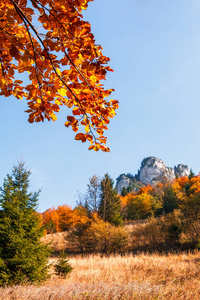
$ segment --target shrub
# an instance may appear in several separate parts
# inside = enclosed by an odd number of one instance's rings
[[[174,212],[162,217],[158,218],[150,217],[147,223],[142,227],[137,228],[133,233],[133,248],[137,249],[137,247],[155,250],[164,250],[176,247],[179,243],[182,230],[182,226],[181,222],[180,213],[179,211],[174,211]]]
[[[193,195],[192,193],[189,197],[187,197],[183,200],[181,205],[181,209],[183,213],[183,217],[182,219],[184,232],[186,235],[189,241],[195,243],[193,244],[198,244],[198,242],[200,238],[200,193],[198,192]]]
[[[108,223],[101,220],[96,220],[87,225],[88,226],[83,225],[73,229],[67,238],[70,243],[78,246],[82,253],[84,252],[93,253],[103,253],[107,254],[112,253],[122,253],[126,251],[128,247],[129,239],[128,233],[126,231],[123,227],[116,227]]]

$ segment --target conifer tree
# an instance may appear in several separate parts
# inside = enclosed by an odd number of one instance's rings
[[[190,171],[188,178],[190,179],[194,177],[195,175],[195,174],[192,170],[191,168]]]
[[[164,188],[163,199],[163,210],[165,214],[167,214],[171,212],[173,212],[173,210],[178,208],[177,198],[176,194],[171,185],[169,185]]]
[[[121,202],[119,197],[117,194],[116,189],[112,186],[114,186],[114,182],[112,178],[107,174],[106,173],[101,182],[101,189],[100,200],[99,213],[103,220],[115,225],[118,225],[122,224],[122,219],[123,217],[121,211]]]
[[[48,266],[47,265],[50,252],[48,246],[42,244],[40,240],[43,235],[39,214],[36,211],[39,192],[32,193],[28,191],[29,187],[29,181],[30,171],[27,171],[23,162],[19,162],[17,166],[14,166],[11,175],[8,175],[4,180],[3,186],[0,191],[0,207],[1,211],[0,216],[0,286],[3,286],[7,284],[16,284],[28,281],[33,282],[39,282],[43,280],[47,277]]]
[[[121,193],[121,197],[122,195],[123,197],[127,195],[128,193],[129,187],[126,188],[125,185],[122,189]]]
[[[57,275],[63,276],[64,278],[72,272],[73,268],[70,264],[69,260],[67,258],[67,254],[63,251],[62,251],[59,256],[57,262],[54,266],[55,270]]]

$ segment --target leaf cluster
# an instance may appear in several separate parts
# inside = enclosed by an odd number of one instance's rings
[[[105,90],[102,81],[106,79],[107,71],[114,71],[107,65],[110,59],[103,55],[101,46],[95,44],[95,40],[89,23],[84,21],[81,11],[86,9],[90,0],[58,0],[54,1],[48,0],[6,0],[0,2],[0,95],[7,97],[12,95],[19,99],[27,98],[29,108],[25,111],[29,114],[29,123],[44,121],[44,119],[55,121],[61,106],[67,107],[72,112],[67,116],[66,127],[71,127],[76,134],[75,139],[83,142],[88,141],[92,144],[88,149],[109,151],[104,134],[111,117],[115,116],[115,112],[118,107],[118,100],[107,100],[114,89]],[[23,80],[15,79],[19,73],[28,73],[28,84],[24,84]],[[78,132],[81,126],[82,132]]]

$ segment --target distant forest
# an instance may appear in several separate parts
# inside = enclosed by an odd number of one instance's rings
[[[85,253],[91,253],[95,252],[110,253],[132,251],[159,251],[184,250],[198,248],[200,244],[200,175],[196,176],[191,172],[190,177],[186,177],[177,178],[172,181],[159,182],[153,186],[149,185],[141,187],[138,191],[131,191],[123,190],[123,195],[117,195],[113,179],[107,174],[102,178],[95,176],[89,179],[86,193],[80,196],[74,209],[66,204],[55,208],[50,208],[42,214],[42,225],[45,229],[47,233],[61,232],[66,231],[66,238],[70,251]]]

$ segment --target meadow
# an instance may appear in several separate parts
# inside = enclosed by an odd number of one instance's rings
[[[70,275],[65,279],[54,274],[53,268],[51,268],[52,277],[41,285],[23,285],[10,287],[0,288],[0,299],[5,300],[44,300],[48,299],[55,300],[74,299],[81,300],[86,299],[97,300],[105,299],[126,300],[130,299],[137,300],[149,299],[147,300],[169,299],[200,300],[200,255],[197,251],[192,253],[168,254],[141,254],[112,255],[108,256],[94,255],[80,256],[82,255],[69,256],[69,260],[74,269]],[[51,257],[49,263],[54,263],[57,258]]]

